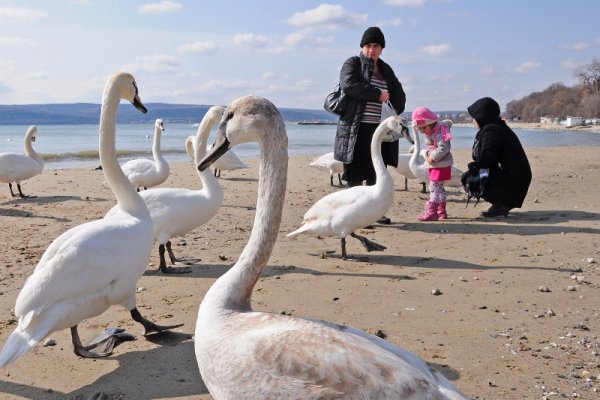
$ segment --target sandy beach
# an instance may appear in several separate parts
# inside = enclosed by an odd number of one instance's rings
[[[300,225],[304,212],[323,195],[340,188],[330,186],[328,173],[308,166],[311,157],[290,158],[286,203],[278,240],[269,262],[254,291],[252,304],[256,310],[329,320],[382,335],[391,342],[413,352],[437,368],[471,399],[597,399],[600,388],[600,189],[600,146],[527,148],[534,179],[523,208],[514,210],[508,218],[483,219],[478,216],[489,204],[465,205],[465,194],[449,189],[448,221],[423,223],[415,220],[428,197],[413,180],[405,192],[403,176],[391,171],[396,183],[395,202],[387,215],[392,219],[392,225],[377,225],[359,232],[388,248],[383,252],[367,253],[357,241],[348,238],[348,252],[361,258],[357,261],[341,261],[339,239],[302,235],[291,239],[284,236]],[[199,257],[190,274],[167,276],[157,273],[158,249],[154,247],[149,267],[138,283],[138,307],[144,316],[160,324],[185,323],[170,333],[144,338],[140,325],[131,320],[128,310],[114,308],[78,326],[85,342],[107,327],[121,326],[138,336],[135,341],[121,343],[107,359],[82,359],[73,354],[69,330],[52,333],[55,346],[38,345],[24,357],[0,371],[0,399],[212,399],[201,379],[195,360],[193,338],[198,307],[208,287],[236,261],[249,236],[254,216],[259,160],[248,159],[249,169],[223,172],[220,180],[226,196],[221,210],[210,223],[172,242],[177,255]],[[19,291],[52,240],[73,226],[102,217],[116,202],[100,171],[85,169],[49,170],[21,184],[25,193],[39,196],[32,199],[11,198],[6,184],[0,187],[0,342],[1,346],[17,323],[12,311]],[[171,177],[161,186],[199,188],[199,181],[191,162],[171,164]],[[453,151],[457,167],[463,168],[469,160],[469,150]]]

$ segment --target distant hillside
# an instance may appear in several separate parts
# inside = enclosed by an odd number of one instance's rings
[[[84,103],[75,103],[73,104],[8,105],[0,105],[0,123],[7,125],[32,125],[81,124],[97,124],[99,120],[100,104]],[[140,123],[151,122],[160,117],[169,122],[198,122],[211,105],[196,105],[153,103],[147,103],[148,113],[143,115],[133,107],[120,107],[117,117],[118,123]],[[290,122],[307,121],[337,121],[337,117],[322,110],[314,110],[282,108],[280,110],[285,120]]]

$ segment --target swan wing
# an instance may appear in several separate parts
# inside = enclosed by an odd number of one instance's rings
[[[23,180],[30,178],[40,173],[43,169],[43,163],[41,164],[32,158],[28,156],[15,153],[2,153],[0,156],[0,181],[11,182]]]
[[[139,176],[154,172],[156,168],[155,162],[147,159],[136,159],[129,161],[122,166],[123,171],[130,180]]]
[[[316,321],[262,313],[237,314],[238,323],[232,323],[231,330],[244,326],[244,330],[222,339],[222,343],[212,347],[216,354],[209,354],[213,362],[208,364],[212,371],[229,377],[230,388],[224,390],[236,393],[240,386],[244,388],[244,398],[263,398],[267,394],[274,398],[341,399],[393,398],[398,399],[447,399],[438,388],[434,376],[423,361],[411,353],[403,351],[396,354],[366,338],[349,331],[346,327]],[[197,349],[197,357],[209,357],[202,352]]]

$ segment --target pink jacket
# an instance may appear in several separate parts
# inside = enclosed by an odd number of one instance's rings
[[[430,135],[425,135],[425,140],[428,150],[427,155],[434,160],[434,163],[429,166],[432,168],[441,168],[451,166],[453,163],[453,158],[451,152],[451,142],[450,144],[451,136],[450,131],[446,125],[440,122],[438,122],[433,129]]]

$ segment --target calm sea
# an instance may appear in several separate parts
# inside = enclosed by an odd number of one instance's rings
[[[55,169],[96,166],[99,164],[98,153],[98,125],[38,125],[37,141],[33,144],[34,149],[44,157],[47,169]],[[319,155],[333,151],[336,125],[299,125],[295,123],[286,123],[289,140],[289,152],[290,156],[305,155]],[[144,157],[151,158],[154,123],[145,124],[129,124],[117,126],[117,146],[120,161],[124,162],[132,158]],[[515,129],[524,147],[579,145],[600,145],[600,133],[581,131],[548,131]],[[191,124],[165,123],[165,130],[161,137],[161,147],[164,157],[169,161],[184,161],[188,159],[184,148],[185,138],[196,133],[197,126]],[[0,152],[12,152],[23,153],[23,141],[28,126],[0,126]],[[452,147],[458,149],[471,148],[476,131],[475,127],[452,127]],[[247,143],[235,147],[234,151],[241,158],[255,158],[261,154],[256,143]],[[401,149],[410,147],[406,140],[401,140]],[[208,143],[214,141],[214,129]]]

